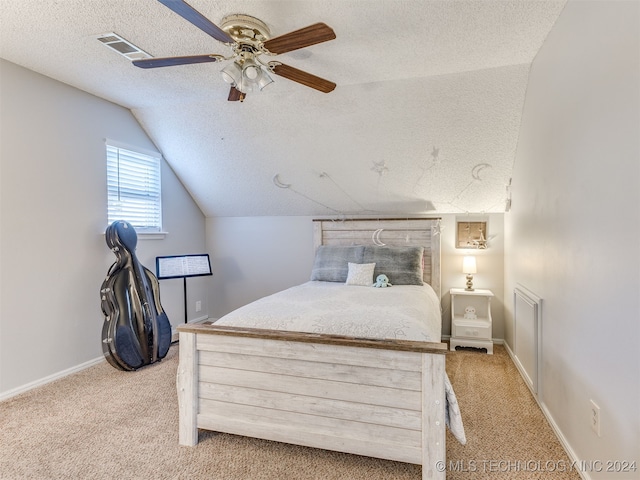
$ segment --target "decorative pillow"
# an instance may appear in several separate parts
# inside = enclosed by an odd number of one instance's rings
[[[362,264],[363,262],[364,246],[328,246],[324,245],[317,248],[313,267],[310,280],[321,281],[338,282],[345,283],[348,275],[348,262]]]
[[[348,262],[348,274],[346,284],[348,285],[371,286],[373,283],[373,275],[375,267],[375,263],[359,264]]]
[[[388,277],[390,283],[394,285],[423,285],[423,247],[413,247],[365,246],[363,263],[375,263],[374,276],[385,273]]]

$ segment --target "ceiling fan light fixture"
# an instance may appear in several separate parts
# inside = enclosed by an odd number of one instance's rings
[[[263,89],[274,81],[270,75],[272,73],[325,93],[335,90],[336,84],[311,74],[277,62],[262,62],[259,55],[279,55],[335,39],[335,32],[328,26],[321,22],[272,38],[268,26],[257,18],[243,14],[233,14],[222,19],[222,28],[216,25],[183,0],[157,0],[162,4],[210,36],[234,50],[231,57],[215,54],[139,59],[132,61],[133,65],[140,68],[153,68],[169,66],[198,64],[235,59],[221,70],[223,80],[231,85],[228,101],[243,101],[247,92]],[[124,39],[116,38],[115,34],[107,34],[101,40],[104,44]],[[136,47],[127,42],[119,46],[120,50],[128,51]],[[149,55],[142,52],[137,54]]]
[[[259,66],[254,64],[248,64],[243,69],[243,77],[247,80],[251,82],[257,82],[262,73]]]
[[[247,56],[242,64],[242,82],[245,86],[251,90],[253,90],[260,78],[262,74],[260,66],[255,60],[255,58],[251,56]]]
[[[232,62],[225,67],[221,71],[223,79],[226,82],[233,85],[239,85],[242,80],[242,69],[240,65],[236,62]]]
[[[262,68],[262,74],[259,79],[258,82],[258,86],[260,90],[262,90],[268,85],[274,82],[274,81],[268,73],[267,74],[264,68]]]
[[[226,82],[232,85],[241,92],[246,93],[261,90],[265,87],[273,82],[273,80],[265,68],[252,58],[246,58],[246,59],[232,62],[221,70],[223,78]]]

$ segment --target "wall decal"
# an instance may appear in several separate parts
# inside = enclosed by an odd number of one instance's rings
[[[285,189],[291,187],[291,184],[285,184],[281,182],[279,178],[279,174],[275,174],[273,178],[273,182],[277,187]]]
[[[373,167],[372,165],[371,170],[376,172],[381,178],[384,173],[385,173],[389,171],[388,167],[386,166],[386,162],[383,160],[379,162],[373,162]]]
[[[368,208],[355,198],[333,178],[330,173],[324,171],[317,173],[318,178],[330,181],[342,194],[352,202],[356,209],[346,211],[333,208],[294,189],[292,185],[281,180],[279,174],[275,174],[272,179],[275,186],[282,189],[287,189],[333,212],[343,215],[351,214],[390,213],[388,209],[382,207],[382,209]],[[380,201],[379,205],[387,205],[398,210],[398,214],[403,214],[409,212],[423,212],[436,210],[435,206],[428,200],[426,208],[414,209],[408,207],[406,201],[401,205],[397,202],[397,198],[389,198],[381,188],[381,178],[391,172],[384,159],[379,161],[372,160],[370,170],[378,174],[377,187]],[[469,191],[474,183],[485,181],[488,176],[486,171],[494,167],[488,163],[478,163],[471,168],[469,182],[456,194],[448,201],[443,199],[441,203],[450,206],[459,211],[469,213],[463,205],[471,200]],[[441,148],[434,145],[427,157],[419,167],[421,171],[413,186],[413,196],[415,201],[421,200],[430,192],[428,178],[429,171],[441,164],[440,154]],[[504,210],[508,211],[510,207],[510,187],[507,185],[507,197]],[[494,205],[488,210],[493,210]]]
[[[481,163],[474,166],[471,171],[471,175],[472,179],[450,202],[446,202],[450,205],[454,207],[464,211],[465,209],[459,207],[455,204],[469,188],[476,182],[482,181],[484,180],[480,175],[483,170],[487,169],[492,168],[492,165],[487,163]]]
[[[372,239],[373,243],[377,246],[384,246],[387,245],[380,240],[380,235],[384,229],[381,228],[374,231],[372,235]]]
[[[445,227],[442,223],[440,218],[438,218],[435,225],[432,228],[433,235],[439,235]]]
[[[505,208],[505,212],[509,212],[511,208],[512,199],[511,196],[511,188],[512,178],[510,178],[508,183],[506,186],[506,193]]]
[[[292,184],[287,184],[281,181],[279,177],[279,174],[275,174],[272,178],[273,183],[279,188],[289,190],[298,195],[316,204],[321,206],[326,209],[340,215],[344,215],[344,212],[342,212],[326,205],[321,202],[314,199],[308,196],[303,193],[298,191],[293,188]]]
[[[486,163],[481,163],[476,165],[472,168],[472,176],[474,180],[483,180],[480,176],[480,174],[484,169],[493,167],[490,164]]]
[[[413,187],[413,193],[415,194],[417,193],[423,179],[430,170],[440,163],[439,154],[440,148],[433,146],[432,151],[430,155],[432,158],[425,161],[425,165],[421,166],[421,172]]]
[[[363,212],[372,211],[372,210],[367,209],[361,204],[357,201],[340,186],[327,172],[321,172],[319,176],[321,178],[325,178],[329,180],[348,198]]]
[[[439,161],[439,151],[440,149],[434,146],[432,151],[431,155],[433,158],[434,163],[438,163]]]

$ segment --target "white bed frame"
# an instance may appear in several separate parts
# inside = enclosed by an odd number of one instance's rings
[[[376,340],[316,334],[217,326],[213,325],[184,325],[179,327],[180,357],[177,379],[179,410],[179,443],[190,447],[198,443],[198,428],[422,465],[422,479],[445,479],[445,392],[444,388],[446,344],[398,340]],[[440,296],[440,256],[439,223],[437,219],[412,219],[408,220],[314,220],[315,244],[356,244],[421,245],[425,247],[425,278]]]

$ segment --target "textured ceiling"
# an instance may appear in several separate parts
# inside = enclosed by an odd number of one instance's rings
[[[280,77],[260,93],[249,94],[244,102],[227,102],[228,88],[220,76],[221,65],[213,63],[142,70],[98,42],[95,36],[113,31],[154,56],[229,54],[230,50],[155,0],[1,0],[0,5],[0,57],[131,109],[207,216],[366,214],[409,214],[505,211],[506,187],[511,176],[530,64],[563,8],[565,1],[291,0],[189,0],[189,4],[217,25],[226,14],[247,13],[268,23],[273,37],[322,21],[336,32],[337,39],[276,57],[279,61],[335,82],[338,88],[326,95]]]

